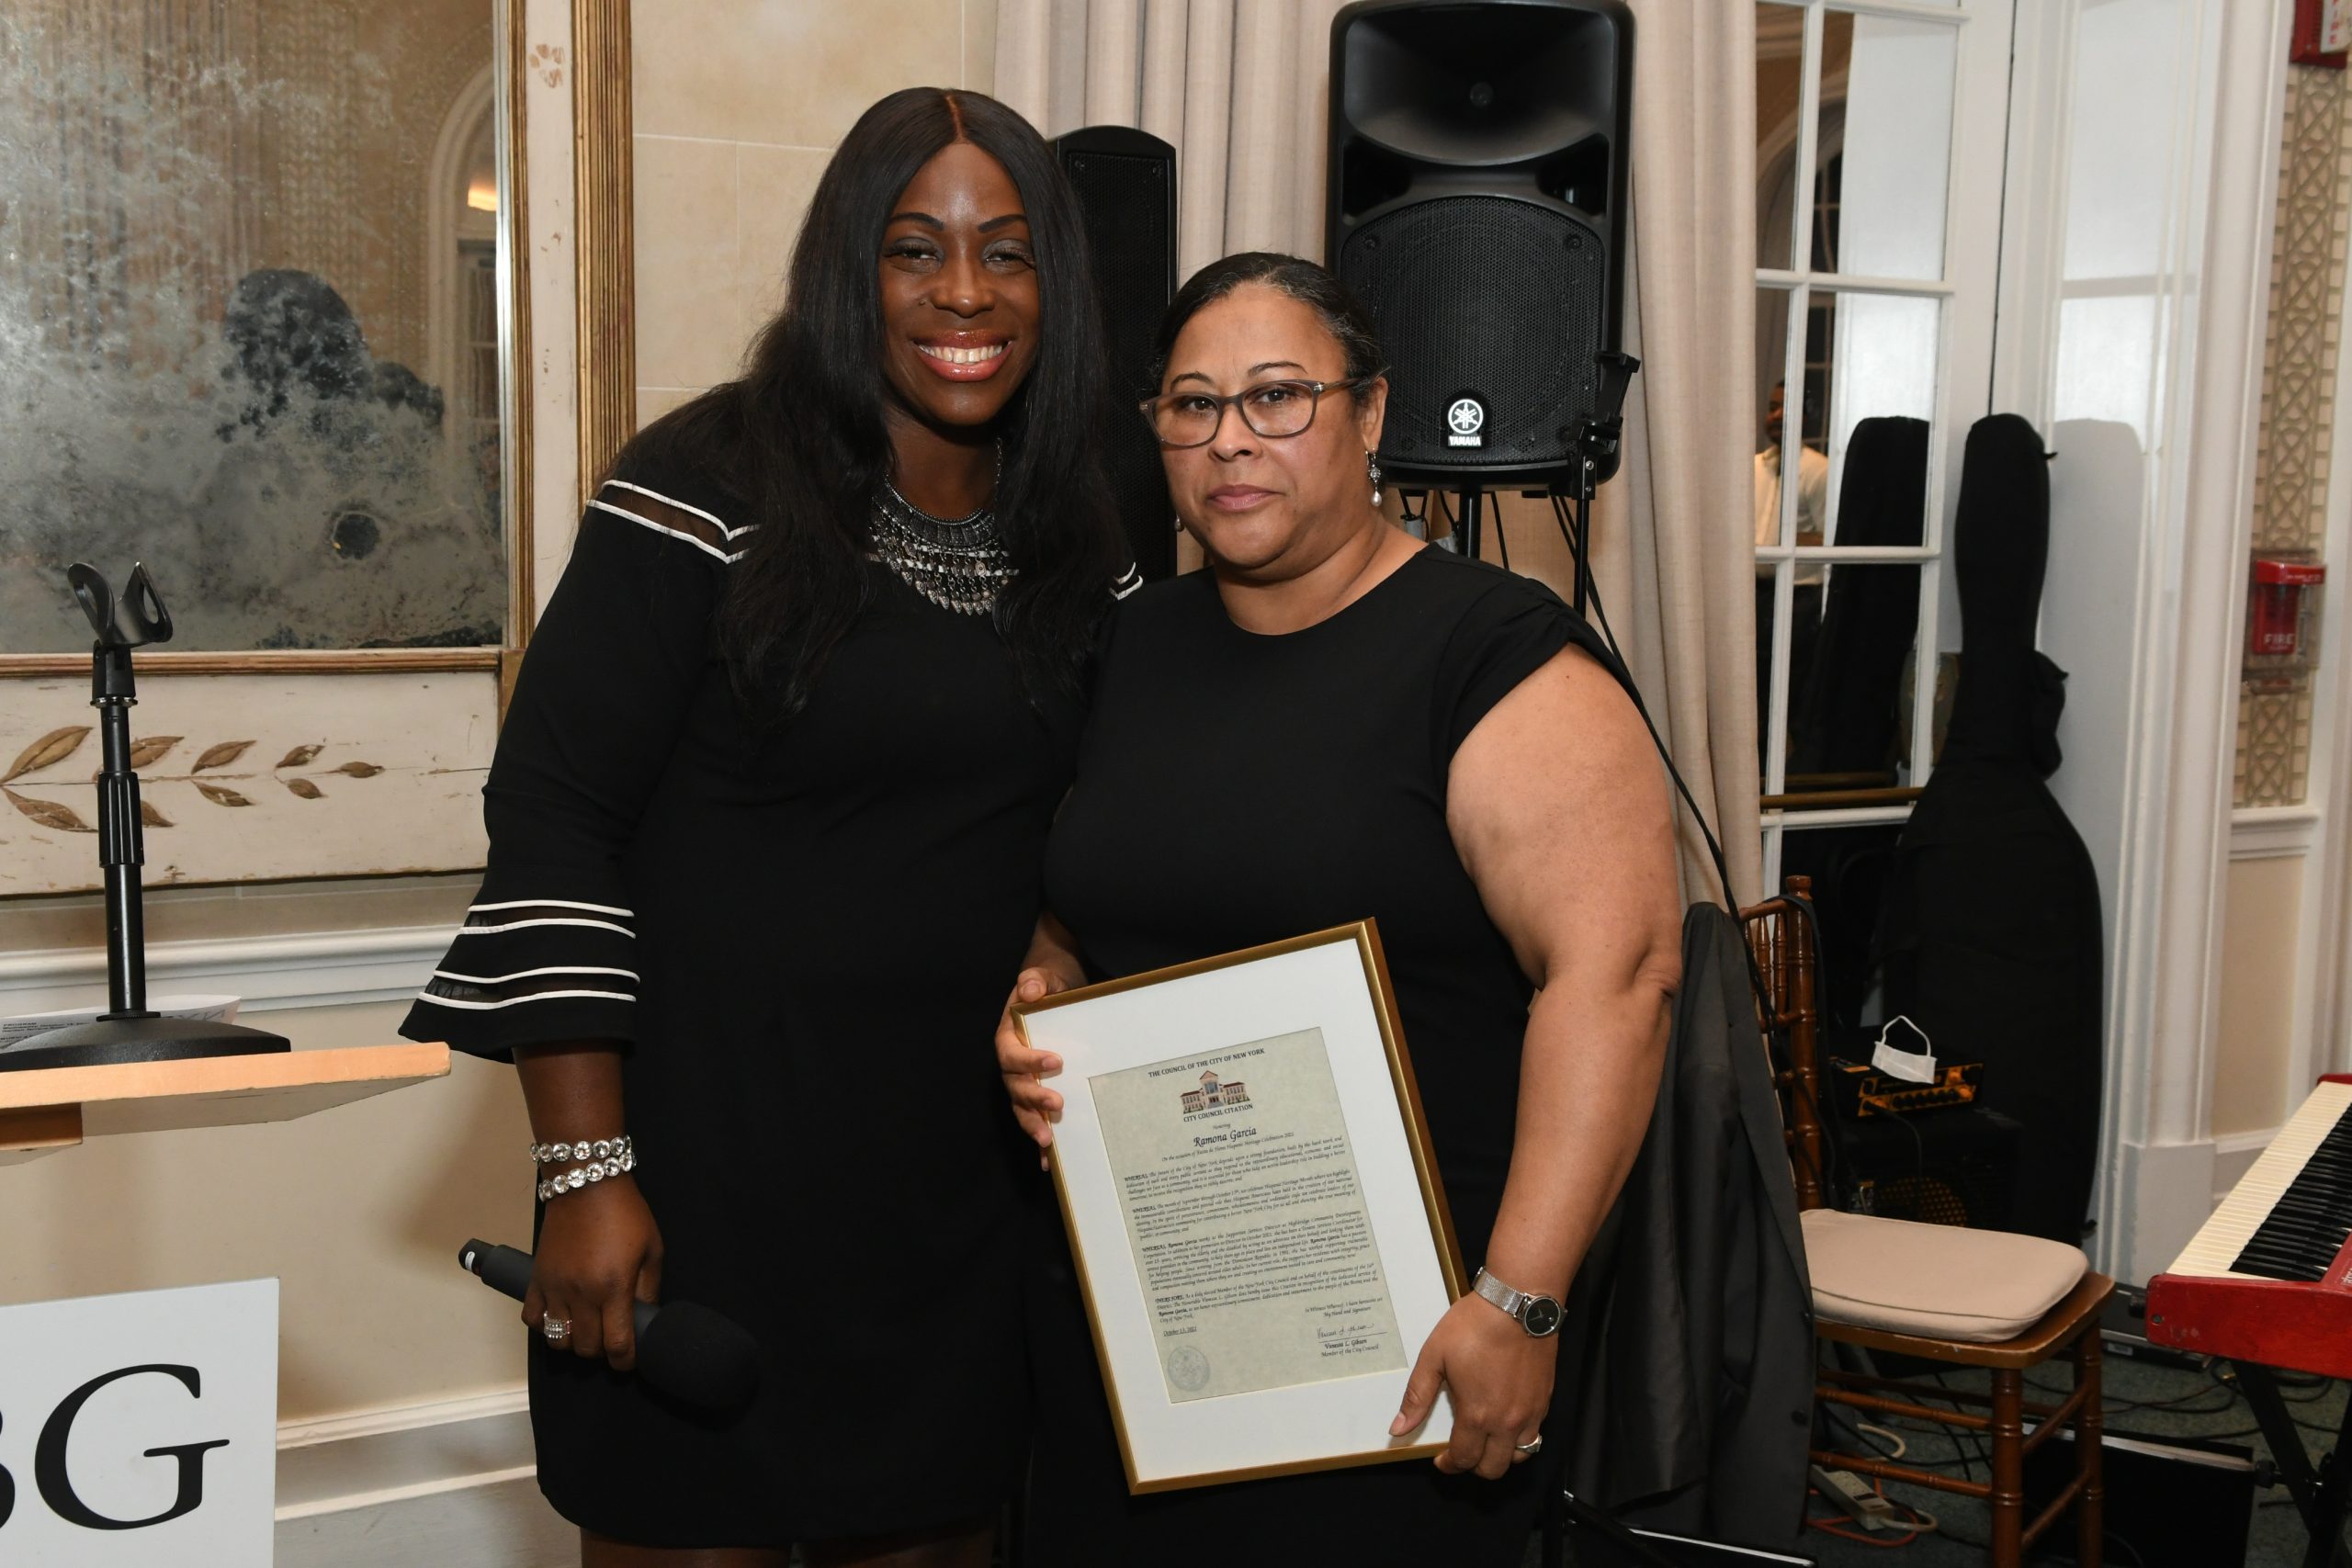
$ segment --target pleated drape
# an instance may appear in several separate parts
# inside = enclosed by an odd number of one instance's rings
[[[1320,257],[1329,25],[1345,0],[1000,0],[996,74],[997,95],[1052,136],[1089,123],[1138,126],[1179,149],[1179,276],[1238,250],[1269,249]]]
[[[1762,894],[1754,662],[1752,389],[1755,141],[1753,7],[1710,0],[1630,0],[1637,19],[1625,347],[1644,361],[1627,401],[1623,466],[1598,500],[1594,532],[1597,590],[1635,678],[1691,792],[1722,837],[1736,897],[1751,901]],[[999,96],[1052,136],[1088,123],[1138,125],[1178,149],[1180,278],[1224,254],[1266,248],[1322,259],[1330,22],[1345,0],[1000,0],[996,81]],[[1486,552],[1566,593],[1572,570],[1548,505],[1500,497]],[[1681,848],[1686,891],[1694,897],[1721,896],[1700,838],[1684,818]]]

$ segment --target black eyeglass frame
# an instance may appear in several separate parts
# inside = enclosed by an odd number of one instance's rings
[[[1370,376],[1332,381],[1295,378],[1279,378],[1258,382],[1230,396],[1191,391],[1157,394],[1141,400],[1137,406],[1148,429],[1164,450],[1191,450],[1212,443],[1223,427],[1226,407],[1236,407],[1247,429],[1262,440],[1288,439],[1304,434],[1312,427],[1325,392],[1336,390],[1353,394],[1381,378],[1380,373]],[[1278,433],[1263,432],[1250,420],[1244,400],[1258,392],[1275,386],[1305,389],[1312,395],[1307,421],[1295,430]],[[1164,399],[1177,396],[1204,398],[1216,404],[1216,417],[1204,436],[1198,442],[1173,443],[1159,434],[1153,412]]]

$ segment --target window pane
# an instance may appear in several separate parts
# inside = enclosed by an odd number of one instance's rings
[[[1891,527],[1883,510],[1886,487],[1916,471],[1917,487],[1909,501],[1915,516],[1924,505],[1926,480],[1926,430],[1936,411],[1942,303],[1937,299],[1815,290],[1810,296],[1804,371],[1804,439],[1826,451],[1832,489],[1826,525],[1826,543],[1855,545],[1921,544],[1925,537],[1916,525]],[[1905,451],[1916,441],[1918,461],[1890,472],[1883,450],[1871,452],[1863,479],[1874,510],[1853,526],[1843,520],[1841,503],[1848,488],[1843,477],[1865,425],[1873,425],[1877,444],[1893,439],[1887,424],[1901,424]]]
[[[1911,767],[1909,719],[1921,568],[1912,563],[1856,565],[1802,562],[1795,565],[1790,637],[1784,794],[1796,795],[1897,788],[1915,783]],[[1759,615],[1769,615],[1769,603],[1759,600]]]
[[[1786,397],[1785,382],[1789,323],[1794,295],[1785,289],[1759,288],[1757,295],[1754,414],[1755,488],[1755,543],[1761,547],[1784,543],[1781,482],[1784,440],[1796,434],[1784,416],[1785,410],[1800,403]],[[1817,534],[1822,515],[1817,503],[1813,519]]]
[[[1812,233],[1815,269],[1867,276],[1926,279],[1942,276],[1958,29],[1939,23],[1832,12],[1824,16],[1820,103],[1815,157],[1820,190]]]
[[[1760,0],[1756,8],[1758,158],[1758,266],[1780,269],[1790,268],[1794,220],[1794,173],[1802,99],[1804,10],[1800,7]]]
[[[1822,1013],[1825,1052],[1867,1061],[1869,1039],[1855,1040],[1850,1032],[1882,1021],[1865,1016],[1864,1004],[1875,978],[1871,966],[1871,951],[1903,826],[1892,824],[1802,829],[1792,821],[1781,846],[1781,874],[1810,877],[1822,947],[1821,990],[1815,998]]]

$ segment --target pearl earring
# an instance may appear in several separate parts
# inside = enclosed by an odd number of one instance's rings
[[[1374,454],[1367,448],[1365,455],[1368,477],[1372,485],[1371,501],[1375,509],[1382,503],[1381,471]]]

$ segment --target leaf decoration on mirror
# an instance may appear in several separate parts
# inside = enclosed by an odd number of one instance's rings
[[[142,799],[140,805],[141,819],[145,826],[156,828],[169,828],[175,825],[153,803]]]
[[[208,749],[199,756],[190,773],[200,773],[209,769],[221,767],[234,761],[254,743],[250,739],[220,742]]]
[[[133,770],[143,768],[158,761],[171,750],[183,738],[178,736],[163,736],[135,739],[130,750],[130,763]]]
[[[288,791],[300,798],[313,800],[324,798],[324,792],[308,779],[297,777],[282,781]]]
[[[197,780],[196,787],[205,798],[223,807],[241,807],[253,806],[253,801],[232,788]]]
[[[368,762],[356,761],[344,763],[333,771],[360,779],[371,777],[384,771],[380,766]]]
[[[6,784],[25,774],[49,766],[72,754],[91,731],[87,725],[55,729],[33,741],[20,752],[5,775],[0,775],[0,784]]]
[[[29,797],[11,790],[0,790],[17,811],[37,824],[55,830],[88,833],[96,831],[69,807],[60,803]]]
[[[313,760],[323,748],[322,744],[305,744],[292,749],[275,765],[280,769],[301,766]]]

